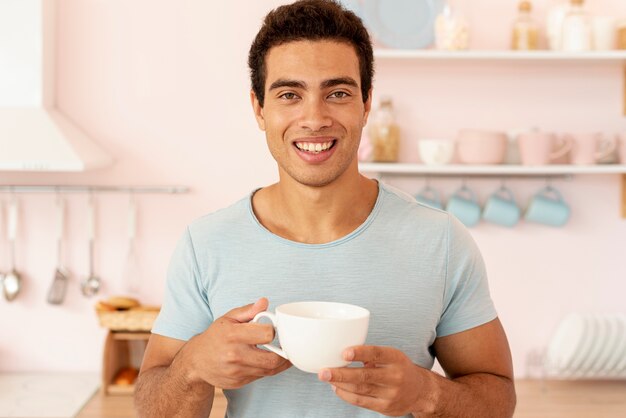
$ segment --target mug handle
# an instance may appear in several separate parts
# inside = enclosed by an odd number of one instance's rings
[[[598,151],[595,156],[596,160],[599,160],[606,157],[610,154],[615,150],[617,145],[617,141],[616,138],[603,138],[599,136],[601,144],[607,144],[606,148],[602,151]]]
[[[549,157],[550,160],[554,160],[560,158],[572,149],[574,144],[573,139],[570,135],[565,135],[559,140],[561,140],[563,144],[561,148],[551,153]]]
[[[478,203],[476,196],[476,194],[470,189],[467,186],[463,185],[455,194],[462,196],[464,194],[469,197],[470,200],[474,203]]]
[[[515,200],[513,192],[508,188],[504,186],[502,186],[498,189],[497,194],[501,196],[506,195],[508,201],[515,204]]]
[[[277,332],[276,325],[277,322],[275,314],[265,311],[259,313],[252,319],[251,323],[258,323],[258,320],[262,318],[267,318],[271,321],[274,328],[275,332]],[[286,352],[279,348],[270,344],[264,344],[261,346],[275,353],[288,360],[289,360]]]
[[[556,189],[551,186],[547,186],[543,189],[541,190],[536,194],[545,196],[551,194],[555,197],[557,202],[564,202],[561,193]]]

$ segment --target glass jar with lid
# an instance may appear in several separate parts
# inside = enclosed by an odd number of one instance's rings
[[[592,28],[590,16],[584,8],[584,0],[570,0],[570,7],[563,20],[561,46],[562,51],[575,52],[588,51],[592,49]]]
[[[400,130],[395,118],[395,114],[392,99],[386,96],[381,98],[380,105],[374,112],[369,131],[369,137],[371,145],[371,159],[375,162],[397,162],[399,157],[400,135]]]
[[[539,47],[539,24],[532,18],[532,3],[527,0],[522,0],[518,6],[518,15],[513,25],[511,48],[514,50],[537,50]]]

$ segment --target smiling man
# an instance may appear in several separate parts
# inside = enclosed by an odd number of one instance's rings
[[[270,11],[248,54],[252,81],[251,102],[259,128],[265,132],[268,146],[278,166],[279,182],[259,189],[231,206],[193,222],[182,235],[169,267],[165,300],[147,347],[136,391],[136,408],[141,417],[206,417],[210,411],[215,386],[223,388],[228,400],[228,417],[292,418],[297,417],[373,417],[388,416],[511,417],[516,402],[508,343],[490,297],[484,265],[478,249],[464,227],[448,213],[427,207],[392,187],[364,177],[358,172],[357,151],[372,101],[373,54],[370,39],[359,18],[332,1],[305,0]],[[272,326],[249,322],[259,312],[284,303],[306,300],[338,301],[362,306],[372,312],[367,344],[346,349],[344,358],[355,362],[352,367],[321,370],[317,376],[297,370],[285,359],[256,346],[273,341]],[[444,377],[430,371],[436,356],[448,376]]]

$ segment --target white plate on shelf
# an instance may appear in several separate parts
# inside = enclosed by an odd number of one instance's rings
[[[591,365],[587,371],[587,377],[603,377],[604,366],[615,349],[615,344],[617,340],[616,325],[614,319],[611,315],[597,315],[596,319],[600,325],[600,329],[604,328],[604,341],[601,340],[595,341],[598,346],[597,350],[597,354]]]
[[[357,13],[362,13],[363,20],[373,37],[381,43],[390,48],[407,49],[422,49],[431,46],[434,42],[434,25],[436,17],[441,13],[445,5],[445,0],[363,0],[355,9],[359,9]]]
[[[606,343],[607,337],[607,328],[604,322],[598,315],[589,315],[587,319],[591,322],[594,333],[594,337],[587,355],[586,355],[579,368],[575,371],[575,375],[581,377],[589,377],[592,372],[592,367],[596,361]]]
[[[617,367],[620,361],[626,354],[626,324],[620,314],[610,315],[614,323],[614,328],[616,336],[615,341],[614,348],[611,354],[607,360],[602,370],[602,374],[609,377],[618,375]]]
[[[581,372],[584,364],[592,351],[597,335],[597,331],[595,323],[589,315],[581,315],[582,318],[585,324],[584,328],[585,330],[580,346],[572,360],[564,371],[564,374],[571,376],[581,376]]]
[[[547,365],[549,373],[561,374],[565,372],[570,368],[572,363],[578,356],[585,343],[586,329],[587,325],[585,320],[581,315],[575,314],[571,314],[560,322],[554,334],[549,343],[546,354],[547,356]]]
[[[614,316],[610,315],[598,315],[597,320],[603,324],[605,332],[604,335],[604,341],[598,341],[599,348],[597,355],[588,371],[588,376],[595,377],[601,377],[605,376],[604,371],[606,364],[616,349],[616,345],[618,337],[618,327]]]
[[[619,376],[626,379],[626,340],[624,342],[621,353],[616,363],[614,370],[614,375]],[[626,315],[622,314],[621,313],[620,318],[622,322],[623,330],[626,334]]]

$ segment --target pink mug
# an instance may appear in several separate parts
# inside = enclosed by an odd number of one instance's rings
[[[619,152],[619,162],[622,164],[626,165],[626,133],[623,133],[618,135],[617,140],[619,143],[618,154]]]
[[[571,160],[572,164],[581,165],[589,165],[596,164],[597,161],[609,155],[615,150],[617,145],[615,138],[611,139],[605,139],[601,133],[594,133],[592,134],[569,134],[565,136],[571,138],[574,142],[571,154]]]
[[[573,143],[571,138],[563,138],[557,149],[553,150],[558,139],[556,135],[552,133],[536,132],[527,132],[519,135],[518,140],[522,165],[545,165],[563,156],[571,150]]]

